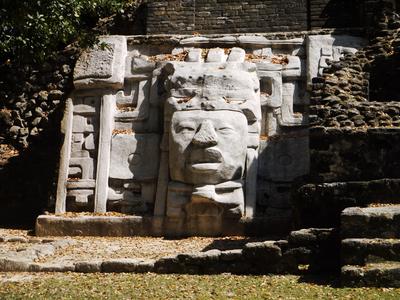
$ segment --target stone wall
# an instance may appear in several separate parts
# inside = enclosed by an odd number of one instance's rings
[[[309,0],[310,9],[309,12],[311,28],[332,27],[332,28],[339,27],[357,27],[362,25],[364,21],[373,17],[373,15],[365,15],[366,12],[365,7],[371,4],[367,2],[373,2],[372,6],[376,4],[376,0],[371,1],[347,0]]]
[[[307,6],[305,0],[273,1],[259,1],[255,0],[245,1],[209,0],[186,1],[178,0],[172,1],[149,1],[148,8],[147,34],[168,33],[186,33],[199,32],[203,33],[242,32],[288,31],[295,30],[307,30]]]
[[[381,6],[379,0],[362,1],[358,0],[295,0],[281,1],[277,0],[263,1],[252,0],[248,1],[206,0],[180,0],[164,1],[148,0],[147,34],[191,34],[195,32],[211,34],[216,33],[276,32],[281,31],[297,31],[324,28],[346,28],[368,26],[373,25],[374,15],[377,6]]]
[[[310,156],[311,166],[310,175],[307,179],[308,184],[302,186],[297,192],[296,203],[301,226],[339,226],[340,213],[344,208],[352,206],[364,206],[386,203],[398,203],[400,192],[400,178],[398,158],[400,154],[400,104],[397,97],[398,85],[393,83],[394,78],[398,78],[397,63],[390,63],[397,59],[399,54],[399,38],[398,29],[400,25],[397,15],[385,10],[374,30],[369,45],[354,54],[347,54],[337,63],[328,62],[328,67],[323,70],[323,75],[313,79],[313,83],[310,102]]]
[[[326,128],[321,127],[310,130],[310,165],[311,169],[309,183],[300,187],[295,197],[298,216],[302,227],[324,227],[339,226],[341,211],[347,207],[358,206],[364,207],[373,204],[398,203],[400,192],[400,181],[399,162],[398,158],[400,154],[400,128],[372,128],[365,130]]]

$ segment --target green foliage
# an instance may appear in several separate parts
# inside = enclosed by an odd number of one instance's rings
[[[119,0],[18,0],[0,0],[0,64],[8,60],[24,62],[34,61],[39,63],[45,59],[61,46],[65,45],[75,39],[79,40],[80,44],[84,46],[95,42],[95,35],[91,34],[89,29],[94,26],[98,19],[102,17],[111,15],[122,9],[126,3],[133,1]]]

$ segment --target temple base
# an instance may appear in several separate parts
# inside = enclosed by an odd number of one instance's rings
[[[129,236],[178,237],[197,236],[211,237],[222,236],[259,236],[276,235],[281,236],[286,234],[291,230],[290,221],[282,222],[282,219],[275,219],[255,218],[249,219],[247,218],[217,221],[214,221],[205,217],[187,222],[180,219],[157,217],[125,216],[86,216],[68,217],[49,215],[40,215],[36,221],[36,236],[112,236],[116,237]]]

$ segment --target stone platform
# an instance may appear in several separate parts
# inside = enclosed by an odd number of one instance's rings
[[[400,287],[400,250],[399,229],[400,205],[386,205],[384,206],[362,208],[358,207],[353,207],[345,209],[341,216],[342,256],[342,284],[348,286],[375,286],[396,287]]]
[[[67,217],[52,215],[42,215],[37,218],[35,231],[37,236],[121,236],[151,236],[158,237],[162,236],[175,237],[181,237],[194,235],[199,236],[263,236],[271,234],[282,236],[287,234],[290,230],[290,222],[282,222],[282,218],[251,218],[253,219],[242,218],[239,220],[224,220],[220,222],[216,222],[215,218],[210,218],[204,217],[200,220],[198,219],[187,222],[179,219],[159,217],[125,216],[87,216]]]
[[[289,240],[271,236],[255,237],[234,236],[213,238],[195,237],[179,239],[152,237],[34,237],[19,230],[4,230],[0,229],[0,272],[72,272],[89,273],[93,272],[112,273],[120,272],[143,273],[147,272],[160,273],[205,274],[231,273],[236,274],[297,274],[306,270],[315,271],[322,271],[321,266],[326,265],[321,259],[325,260],[326,256],[321,252],[330,244],[332,249],[336,234],[334,229],[306,229],[290,233]]]

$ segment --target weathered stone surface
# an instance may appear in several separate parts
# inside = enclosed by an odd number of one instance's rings
[[[66,235],[75,236],[83,235],[100,236],[121,236],[144,235],[148,235],[152,232],[151,221],[147,218],[134,216],[118,217],[85,217],[73,218],[50,216],[41,216],[37,218],[36,227],[36,234],[39,236],[62,236]]]
[[[220,260],[228,262],[240,260],[242,258],[242,254],[243,250],[241,249],[232,249],[234,250],[230,250],[222,251],[220,254]]]
[[[341,276],[341,281],[342,285],[346,286],[357,287],[369,286],[378,287],[392,287],[396,288],[400,287],[400,263],[396,262],[390,262],[386,263],[382,263],[370,264],[366,266],[362,267],[358,266],[346,266],[342,267]]]
[[[178,260],[183,263],[187,265],[191,265],[208,266],[213,263],[218,263],[221,253],[221,251],[214,249],[216,250],[210,250],[205,252],[201,252],[190,254],[179,254],[177,257]]]
[[[76,267],[72,264],[54,263],[50,264],[46,263],[31,263],[29,266],[29,271],[32,272],[74,272]]]
[[[278,39],[267,34],[234,36],[189,37],[184,36],[110,37],[109,41],[124,46],[113,54],[112,68],[117,67],[114,60],[118,58],[123,79],[122,86],[108,86],[110,90],[104,91],[103,81],[93,87],[100,92],[97,97],[77,88],[73,96],[72,131],[65,145],[64,179],[60,181],[61,188],[66,181],[67,192],[57,201],[62,210],[103,212],[110,210],[130,214],[163,217],[168,220],[156,226],[158,234],[168,233],[210,235],[219,235],[225,232],[224,224],[236,220],[239,232],[240,218],[260,215],[285,225],[279,228],[289,228],[292,219],[291,202],[291,189],[294,181],[307,174],[309,167],[307,117],[308,94],[305,79],[309,59],[319,60],[323,56],[343,59],[331,65],[339,77],[325,78],[314,83],[328,86],[332,93],[317,95],[336,106],[326,110],[326,114],[335,115],[335,122],[353,124],[367,121],[360,117],[362,109],[353,107],[344,115],[342,106],[348,97],[341,85],[351,84],[350,91],[363,93],[364,77],[358,76],[344,80],[345,76],[360,69],[352,65],[351,70],[341,68],[354,52],[347,36],[323,37],[331,47],[320,46],[318,58],[306,56],[304,35],[283,36]],[[149,225],[130,232],[154,233],[152,220]],[[389,122],[385,115],[396,115],[394,106],[379,118],[380,122]],[[99,65],[100,78],[104,69]]]
[[[93,49],[88,50],[82,54],[78,60],[74,70],[74,84],[76,89],[83,89],[95,87],[122,88],[125,71],[125,58],[127,54],[126,41],[125,37],[121,36],[110,36],[108,37],[103,37],[100,41],[106,44],[104,46],[97,46]]]
[[[343,237],[356,238],[399,238],[400,226],[400,205],[392,205],[394,206],[372,207],[364,208],[354,207],[348,208],[344,210],[341,216],[341,230]]]
[[[309,228],[291,232],[288,239],[289,245],[289,249],[284,254],[284,261],[295,261],[297,265],[302,264],[309,264],[309,269],[313,271],[337,271],[340,266],[340,238],[337,229],[331,228]]]
[[[81,261],[83,262],[79,262],[75,263],[75,270],[76,272],[85,273],[96,273],[101,272],[102,262],[100,261]]]
[[[167,257],[161,258],[156,261],[154,266],[155,272],[160,273],[180,273],[184,271],[184,266],[180,262],[176,255],[171,257]]]
[[[115,259],[107,261],[103,261],[101,265],[101,272],[112,273],[132,272],[137,273],[144,273],[153,271],[154,267],[154,261],[150,260],[146,261],[139,259]]]
[[[8,257],[0,258],[0,270],[3,272],[25,272],[29,271],[31,260],[18,257],[13,258],[12,256]]]
[[[23,237],[11,236],[7,236],[9,237],[2,237],[2,241],[4,242],[8,242],[23,243],[27,243],[30,241],[27,238]]]
[[[359,239],[352,238],[348,239],[344,239],[341,244],[342,260],[343,265],[364,265],[370,263],[385,261],[400,261],[400,240],[396,239]]]
[[[366,40],[362,38],[358,37],[342,35],[343,36],[325,35],[320,35],[316,36],[307,36],[307,55],[309,59],[307,60],[308,64],[307,69],[307,81],[309,85],[311,85],[312,79],[318,76],[322,75],[322,68],[327,67],[326,60],[337,61],[347,53],[355,53],[360,48],[366,45]]]
[[[314,246],[319,243],[327,240],[332,239],[332,237],[335,233],[335,229],[329,228],[323,229],[325,228],[310,228],[308,229],[303,229],[296,231],[292,231],[289,235],[289,242],[291,246]]]
[[[110,178],[117,179],[127,179],[146,180],[153,179],[157,177],[159,161],[159,145],[160,139],[158,134],[118,134],[112,137],[111,147]],[[149,160],[145,158],[153,158]]]
[[[274,263],[278,263],[282,255],[281,250],[276,244],[275,246],[275,241],[268,241],[264,242],[247,243],[243,249],[243,255],[245,259],[251,260],[255,263],[263,264]]]

